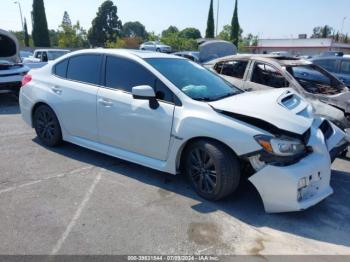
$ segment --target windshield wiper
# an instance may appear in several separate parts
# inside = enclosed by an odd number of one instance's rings
[[[208,102],[213,101],[213,99],[208,97],[200,97],[198,98],[193,98],[194,100],[199,101],[204,101]]]

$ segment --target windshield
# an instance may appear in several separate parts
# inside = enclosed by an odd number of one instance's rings
[[[322,94],[333,95],[343,92],[345,87],[343,83],[326,71],[319,67],[315,65],[304,65],[288,66],[287,70],[300,84],[307,92],[315,94]]]
[[[206,101],[214,101],[243,92],[239,89],[233,86],[218,76],[201,66],[189,60],[169,58],[150,58],[145,60],[162,74],[185,94],[195,100]]]
[[[48,60],[54,60],[68,53],[68,51],[49,51],[48,54]]]

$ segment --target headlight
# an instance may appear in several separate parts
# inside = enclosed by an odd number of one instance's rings
[[[289,138],[278,138],[270,136],[262,135],[257,135],[259,136],[255,136],[255,140],[263,147],[263,149],[269,153],[279,156],[292,156],[300,154],[306,152],[306,148],[303,142],[297,139]]]

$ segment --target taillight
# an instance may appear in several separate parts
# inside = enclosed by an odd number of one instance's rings
[[[23,78],[21,82],[21,85],[22,87],[29,83],[32,79],[32,76],[28,74],[26,74]]]

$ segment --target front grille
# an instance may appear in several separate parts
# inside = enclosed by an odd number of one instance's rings
[[[330,123],[326,120],[321,124],[320,129],[322,132],[326,140],[327,140],[331,137],[333,133],[333,129]]]

